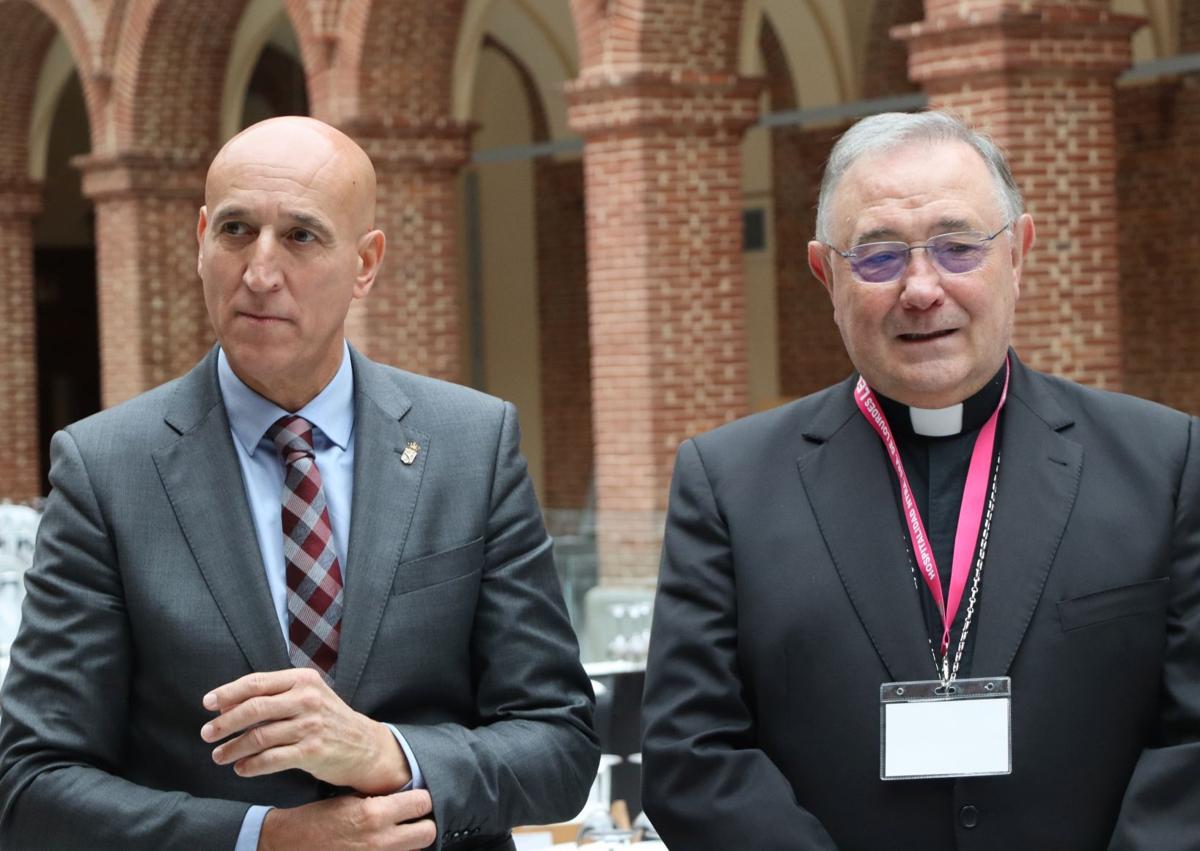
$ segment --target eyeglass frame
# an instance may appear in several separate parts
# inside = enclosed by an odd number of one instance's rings
[[[952,236],[980,233],[979,243],[989,249],[993,240],[1005,231],[1011,229],[1018,221],[1013,219],[988,236],[985,232],[967,231],[956,231],[938,234],[928,238],[925,243],[911,244],[898,240],[864,243],[844,252],[829,243],[821,243],[847,261],[854,279],[860,283],[870,286],[880,286],[894,283],[903,277],[910,261],[912,252],[918,248],[927,250],[930,242]],[[855,272],[853,261],[859,258],[854,254],[861,249],[881,245],[904,246],[905,260],[896,277],[881,281],[864,281]],[[945,269],[937,259],[936,253],[929,253],[931,263],[942,273],[949,276],[958,276],[968,274],[978,270],[986,260],[986,256],[977,267],[961,272],[955,272]]]

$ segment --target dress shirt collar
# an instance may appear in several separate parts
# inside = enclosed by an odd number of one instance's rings
[[[222,348],[218,353],[218,382],[233,433],[249,455],[253,455],[269,428],[281,417],[289,413],[248,387],[233,371]],[[333,444],[344,450],[348,443],[354,426],[354,381],[348,346],[344,341],[341,365],[332,380],[309,402],[295,414],[307,420]]]
[[[950,437],[980,429],[995,410],[1004,387],[1005,369],[1003,364],[996,374],[978,391],[962,402],[944,409],[916,409],[877,393],[877,397],[891,426],[898,437]]]

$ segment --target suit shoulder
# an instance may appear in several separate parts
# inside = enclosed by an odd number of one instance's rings
[[[796,447],[818,415],[828,411],[831,403],[836,403],[838,392],[849,393],[846,382],[840,382],[809,395],[783,404],[768,410],[752,414],[717,427],[691,438],[703,456],[718,448],[722,454],[728,454],[731,448],[738,448],[744,451],[761,452],[762,447]]]
[[[1125,393],[1090,387],[1062,377],[1031,371],[1031,381],[1040,383],[1059,399],[1078,423],[1089,423],[1101,427],[1119,430],[1141,438],[1158,431],[1187,431],[1191,415],[1157,402]]]
[[[361,390],[379,402],[381,397],[398,392],[412,404],[413,411],[423,420],[438,423],[464,421],[497,421],[503,419],[507,403],[499,398],[476,389],[444,380],[422,375],[391,366],[371,361],[369,371],[374,374],[361,376]]]
[[[115,442],[134,444],[150,439],[153,435],[173,433],[165,426],[166,411],[183,377],[162,384],[132,398],[100,411],[69,425],[64,428],[77,442],[84,444],[99,441],[108,444]]]
[[[1155,402],[1125,394],[1084,386],[1064,378],[1032,372],[1028,381],[1014,387],[1013,399],[1025,406],[1065,438],[1080,445],[1093,459],[1110,466],[1171,478],[1177,476],[1188,455],[1195,450],[1191,438],[1193,418],[1187,414]]]

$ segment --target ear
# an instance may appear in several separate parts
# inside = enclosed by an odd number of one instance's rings
[[[824,243],[815,240],[808,242],[807,251],[807,256],[809,267],[813,274],[821,283],[832,298],[833,292],[832,270],[829,261],[829,249]]]
[[[1020,293],[1020,282],[1025,260],[1035,241],[1035,227],[1032,217],[1027,213],[1019,217],[1013,227],[1012,248],[1013,282],[1018,298]]]
[[[359,239],[357,250],[357,269],[353,294],[354,299],[364,298],[372,288],[381,265],[385,253],[386,241],[383,231],[377,229],[369,232]]]
[[[203,255],[203,247],[204,239],[207,229],[207,213],[206,206],[202,206],[199,210],[196,232],[198,246],[197,267],[197,273],[202,275]]]

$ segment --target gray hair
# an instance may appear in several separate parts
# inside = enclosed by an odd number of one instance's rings
[[[999,208],[1008,223],[1015,221],[1024,211],[1023,199],[1003,152],[989,136],[973,129],[955,115],[937,111],[927,111],[916,113],[882,113],[865,118],[855,124],[842,135],[831,151],[822,180],[817,208],[816,239],[829,244],[833,196],[846,171],[860,158],[889,151],[911,143],[964,142],[981,155],[992,177]]]

